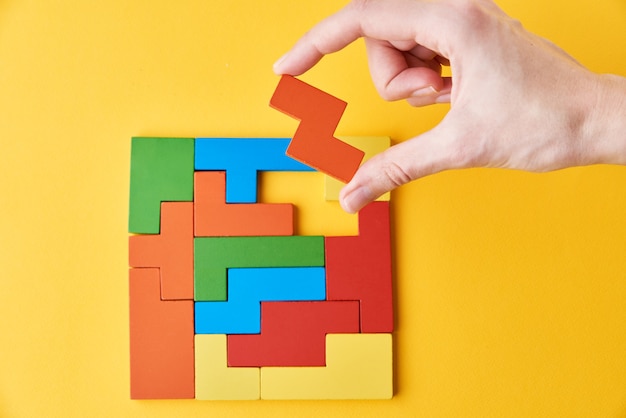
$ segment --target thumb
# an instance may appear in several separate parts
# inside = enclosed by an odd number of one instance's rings
[[[461,156],[460,147],[455,146],[455,139],[442,133],[441,124],[434,129],[419,136],[393,146],[369,159],[358,170],[350,182],[341,190],[339,198],[342,208],[349,213],[354,213],[383,194],[411,181],[444,170],[469,166],[468,161]]]

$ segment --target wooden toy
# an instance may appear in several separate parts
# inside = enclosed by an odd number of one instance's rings
[[[257,399],[390,399],[393,395],[393,306],[389,195],[359,211],[359,234],[352,237],[353,225],[334,236],[292,235],[298,230],[297,208],[291,202],[257,203],[259,171],[322,171],[336,179],[326,179],[326,199],[336,199],[342,183],[350,180],[362,161],[390,146],[388,137],[345,137],[345,143],[333,136],[346,103],[292,77],[283,76],[271,101],[271,105],[301,121],[293,138],[132,138],[129,214],[130,377],[132,399],[252,400]],[[337,222],[318,216],[331,231]],[[337,204],[321,200],[322,205],[331,206]]]
[[[328,334],[326,342],[326,367],[261,367],[261,399],[390,399],[393,395],[393,370],[392,339],[391,334],[359,334]]]
[[[214,334],[200,334],[195,336],[195,383],[196,399],[201,400],[255,400],[260,398],[260,368],[235,368],[227,367],[227,340],[226,335]]]
[[[362,151],[335,138],[334,133],[346,106],[345,102],[301,81],[289,75],[283,75],[270,101],[270,106],[299,120],[300,124],[286,152],[291,157],[346,183],[351,179],[358,168],[364,155]]]
[[[161,301],[160,296],[160,282],[158,269],[149,268],[131,269],[129,274],[130,324],[130,363],[131,399],[183,399],[194,398],[194,356],[193,301]]]
[[[193,202],[164,202],[162,204],[161,231],[160,235],[135,235],[129,237],[129,263],[131,267],[156,267],[160,268],[161,286],[161,298],[171,300],[193,299]]]
[[[332,300],[359,300],[361,311],[361,333],[389,333],[393,331],[393,306],[389,214],[389,202],[373,202],[359,212],[359,236],[325,237],[327,280],[327,299]]]
[[[199,171],[194,174],[194,220],[195,236],[199,237],[206,236],[271,236],[292,235],[294,226],[293,211],[293,204],[265,204],[261,203],[251,204],[240,203],[236,204],[226,204],[225,199],[225,190],[226,186],[225,171]]]
[[[136,233],[155,234],[159,233],[160,206],[162,201],[193,201],[194,144],[194,140],[190,138],[147,138],[137,137],[132,139],[131,148],[130,194],[129,207],[129,233]]]
[[[290,140],[286,138],[197,138],[195,150],[195,170],[226,171],[226,203],[253,203],[257,201],[257,171],[313,171],[313,169],[286,156],[285,153]]]

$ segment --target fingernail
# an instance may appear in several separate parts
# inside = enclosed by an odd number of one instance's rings
[[[437,90],[432,86],[428,86],[417,90],[411,94],[411,97],[415,97],[430,96],[436,94],[437,94]]]
[[[280,67],[281,65],[285,60],[288,54],[285,54],[279,58],[273,65],[273,71],[278,74],[280,74]]]
[[[361,186],[342,194],[340,200],[340,204],[343,210],[348,213],[353,214],[360,210],[364,205],[370,201],[370,194],[366,188],[366,187]]]
[[[439,104],[444,103],[450,103],[451,99],[451,95],[449,92],[448,94],[444,94],[436,98],[435,102]]]

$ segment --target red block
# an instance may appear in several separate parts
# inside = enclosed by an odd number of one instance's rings
[[[131,269],[129,277],[130,313],[130,361],[131,399],[190,399],[195,397],[194,380],[194,320],[193,301],[161,301],[160,295],[159,269],[149,268],[145,269]]]
[[[364,156],[364,152],[334,137],[335,131],[347,104],[343,101],[301,81],[289,75],[283,75],[270,101],[270,106],[300,121],[299,126],[286,152],[287,155],[314,168],[346,183],[351,179],[358,168]]]
[[[165,300],[193,300],[194,292],[193,256],[194,252],[193,235],[193,202],[162,202],[161,207],[161,222],[160,235],[138,235],[129,237],[129,263],[131,267],[156,267],[160,268],[161,286],[161,298]]]
[[[327,285],[327,300],[360,300],[361,333],[389,333],[393,331],[392,277],[390,235],[389,202],[373,202],[359,212],[359,236],[325,237]]]
[[[280,236],[293,235],[293,204],[271,204],[257,203],[251,204],[239,203],[227,204],[225,199],[226,193],[226,184],[225,171],[200,171],[194,173],[194,198],[195,236]]]
[[[355,301],[313,301],[309,302],[263,302],[261,306],[262,312],[261,334],[247,335],[228,335],[228,365],[232,367],[297,366],[325,366],[325,337],[327,333],[359,333],[359,303]]]

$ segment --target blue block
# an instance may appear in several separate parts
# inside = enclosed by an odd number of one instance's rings
[[[287,138],[197,138],[195,142],[195,170],[215,170],[226,171],[226,203],[255,203],[257,199],[257,171],[315,171],[314,169],[289,157],[285,153],[291,139]]]
[[[195,302],[195,334],[259,334],[261,330],[261,301],[301,301],[326,300],[326,276],[324,267],[282,268],[242,268],[228,269],[228,300],[212,302]]]

